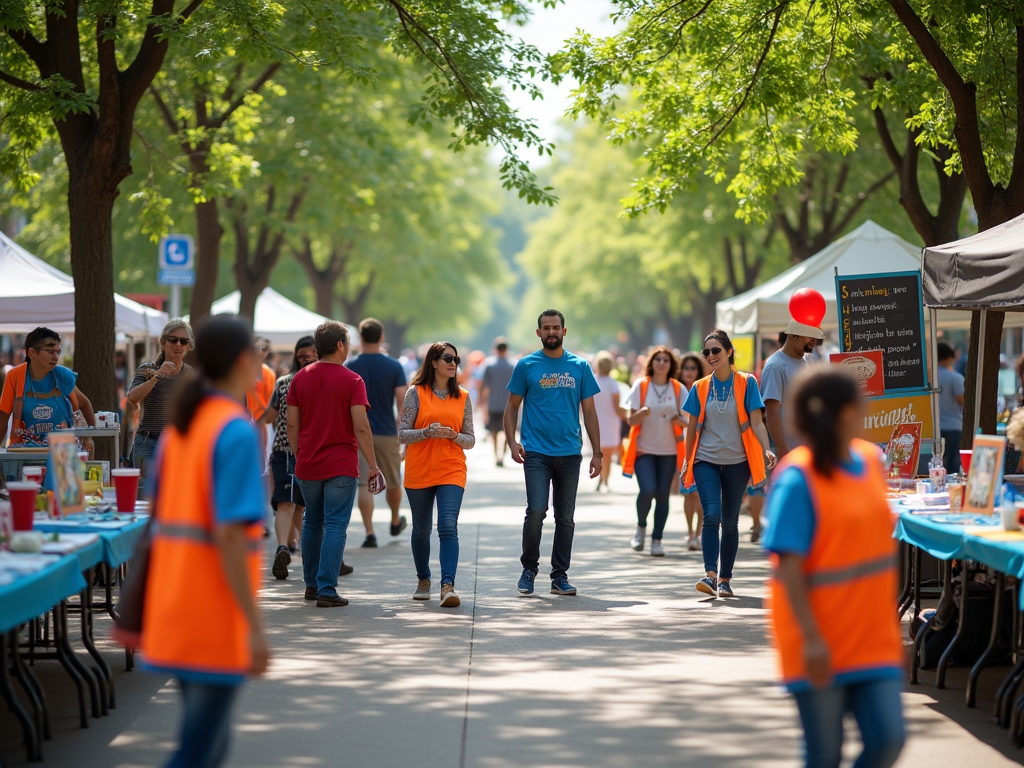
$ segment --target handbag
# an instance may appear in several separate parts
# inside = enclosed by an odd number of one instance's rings
[[[153,538],[153,529],[156,518],[155,499],[152,513],[144,528],[142,533],[134,548],[131,560],[132,565],[121,587],[119,600],[114,608],[113,617],[114,625],[112,635],[114,641],[133,651],[140,646],[145,604],[145,600]]]

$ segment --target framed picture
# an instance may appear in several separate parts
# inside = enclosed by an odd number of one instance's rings
[[[990,515],[994,513],[994,501],[996,489],[1001,487],[1006,443],[1006,437],[986,435],[975,435],[964,501],[964,511]]]
[[[830,363],[843,366],[856,377],[862,389],[862,394],[869,397],[885,395],[883,353],[882,349],[845,353],[834,353],[829,355]]]
[[[77,440],[72,432],[50,432],[47,437],[50,448],[50,460],[53,479],[52,483],[58,516],[63,517],[70,513],[81,512],[85,510],[85,497],[82,478],[82,468]]]

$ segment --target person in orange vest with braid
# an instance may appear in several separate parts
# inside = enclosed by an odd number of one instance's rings
[[[766,457],[768,469],[775,465],[775,455],[769,448],[769,441],[762,415],[763,404],[756,379],[752,375],[734,369],[734,350],[727,332],[715,329],[705,337],[702,353],[712,370],[711,374],[697,381],[690,391],[682,409],[689,415],[685,443],[685,456],[682,471],[684,489],[695,484],[704,512],[702,535],[705,575],[696,585],[696,591],[716,597],[734,597],[731,581],[739,543],[738,520],[743,495],[748,485],[757,489],[766,483]],[[717,566],[721,554],[721,572]]]
[[[200,375],[180,388],[170,427],[162,431],[148,488],[155,502],[153,540],[147,581],[141,647],[144,668],[177,678],[184,698],[184,715],[179,747],[168,764],[169,768],[214,768],[224,761],[229,746],[231,707],[244,678],[264,673],[269,655],[255,596],[262,579],[261,553],[265,500],[258,438],[242,403],[259,366],[250,327],[235,316],[215,316],[206,321],[195,338]]]
[[[669,512],[669,504],[673,482],[678,476],[684,458],[683,423],[681,405],[689,393],[676,376],[678,362],[670,349],[664,345],[653,348],[647,358],[645,375],[635,382],[628,397],[628,419],[630,432],[622,463],[623,476],[631,477],[635,472],[640,489],[637,499],[638,526],[630,545],[636,551],[643,551],[648,518],[652,502],[655,506],[654,525],[651,538],[650,555],[656,557],[665,556],[662,539]]]
[[[804,444],[792,450],[779,465],[768,497],[764,546],[772,555],[775,567],[770,585],[771,636],[779,658],[783,683],[794,695],[803,725],[807,768],[838,768],[842,759],[843,717],[848,712],[855,717],[864,747],[853,768],[890,768],[899,756],[905,739],[900,696],[905,663],[899,623],[891,598],[897,593],[897,550],[887,498],[887,485],[878,447],[861,439],[865,409],[856,379],[838,368],[819,364],[800,373],[792,383],[785,402],[786,417]]]

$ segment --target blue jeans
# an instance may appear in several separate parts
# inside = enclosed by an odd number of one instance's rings
[[[742,499],[750,477],[749,466],[747,460],[736,464],[723,465],[697,460],[693,468],[694,478],[704,514],[702,534],[702,546],[706,571],[714,572],[722,579],[731,579],[739,544],[738,521]],[[721,553],[721,571],[717,565]],[[718,534],[721,527],[721,540]]]
[[[538,573],[543,522],[548,508],[549,495],[553,492],[555,529],[551,560],[551,579],[565,575],[570,565],[574,528],[574,513],[582,455],[554,457],[536,453],[527,453],[524,463],[527,500],[527,505],[523,531],[523,551],[521,562],[524,569]]]
[[[640,487],[636,503],[639,528],[646,528],[652,501],[655,505],[654,526],[651,538],[661,541],[669,512],[669,503],[673,482],[677,476],[677,457],[673,455],[662,455],[644,454],[636,457],[634,472]]]
[[[803,691],[794,694],[804,729],[807,768],[839,768],[843,738],[843,716],[847,711],[855,717],[865,748],[853,764],[853,768],[889,768],[894,764],[904,745],[905,735],[900,695],[902,687],[901,680],[880,680],[864,683]]]
[[[317,481],[298,479],[306,505],[303,513],[302,544],[303,576],[306,587],[316,587],[318,596],[337,596],[337,583],[347,537],[347,531],[357,490],[357,477],[339,476],[327,480]]]
[[[434,503],[436,497],[441,584],[454,584],[459,555],[458,518],[465,489],[456,485],[447,484],[419,489],[405,489],[410,505],[413,525],[411,539],[412,554],[419,579],[431,579],[431,574],[429,566],[430,546]]]
[[[230,740],[231,710],[240,686],[220,686],[178,680],[184,699],[184,714],[179,748],[172,756],[165,768],[215,768],[223,763],[227,755]]]
[[[132,466],[141,470],[141,475],[144,477],[148,476],[151,464],[156,452],[159,436],[158,434],[140,430],[134,437],[132,449]]]

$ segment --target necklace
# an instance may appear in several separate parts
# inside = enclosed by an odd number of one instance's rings
[[[660,391],[658,386],[654,384],[652,379],[651,385],[656,395],[657,402],[660,404],[666,402],[668,396],[668,392],[671,385],[667,382]]]
[[[725,385],[720,395],[718,388],[718,382],[716,377],[713,377],[714,384],[713,389],[713,396],[715,400],[716,409],[720,414],[724,414],[728,406],[728,402],[732,397],[732,382],[731,377],[729,383]]]
[[[443,400],[447,399],[449,395],[448,389],[442,390],[432,389],[434,395]]]

